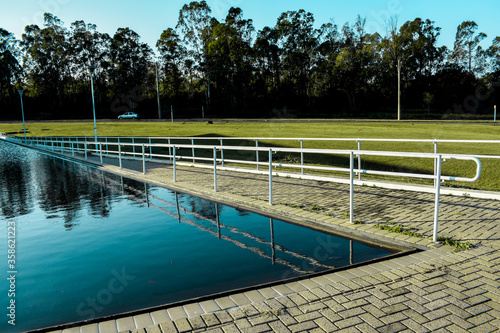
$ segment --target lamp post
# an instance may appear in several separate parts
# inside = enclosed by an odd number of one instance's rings
[[[159,85],[158,70],[157,63],[155,63],[156,78],[157,90],[157,97],[158,109],[158,113],[159,119],[162,119],[161,114],[160,97]]]
[[[401,119],[401,60],[398,60],[397,68],[398,72],[398,121],[402,120]]]
[[[97,135],[96,124],[95,105],[94,94],[93,81],[93,77],[96,66],[89,66],[88,68],[91,78],[91,84],[92,98],[93,110],[94,128],[95,136],[96,148],[97,150]]]
[[[21,105],[22,115],[23,123],[24,137],[26,141],[26,133],[25,122],[23,106],[23,100],[22,98],[23,94],[23,90],[21,89],[19,89],[18,92],[20,96],[21,101]]]

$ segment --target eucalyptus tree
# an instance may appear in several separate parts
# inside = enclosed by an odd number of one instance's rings
[[[278,34],[274,28],[265,27],[257,33],[256,41],[253,46],[253,65],[255,69],[254,84],[254,94],[258,97],[277,95],[278,90],[281,82],[281,78],[280,73],[281,69],[280,54],[280,49],[278,45]]]
[[[491,46],[487,49],[487,54],[490,60],[490,71],[500,77],[500,36],[497,36],[493,41]]]
[[[15,80],[21,75],[21,67],[18,61],[19,51],[19,41],[16,40],[13,34],[6,30],[0,28],[0,98],[6,108],[7,104],[7,96],[12,97],[15,93],[14,88]]]
[[[335,88],[336,84],[334,74],[334,70],[337,57],[341,49],[341,43],[340,41],[341,37],[337,25],[332,21],[321,26],[315,63],[316,68],[313,79],[316,84],[320,94],[331,95],[335,92]]]
[[[47,96],[50,102],[50,108],[54,108],[56,96],[61,106],[63,102],[63,97],[66,93],[65,86],[69,79],[70,75],[68,32],[64,26],[62,21],[52,14],[46,13],[44,17],[45,21],[43,29],[35,25],[29,25],[25,27],[25,32],[22,36],[22,40],[21,44],[24,52],[24,69],[33,94],[37,96]]]
[[[368,34],[365,30],[366,19],[359,17],[352,27],[347,23],[343,26],[342,35],[341,48],[337,56],[335,65],[333,72],[336,77],[337,87],[346,94],[352,112],[356,113],[360,111],[367,93],[373,88],[377,72],[377,64],[380,60],[378,50],[381,39],[377,33],[373,34]]]
[[[189,77],[189,65],[186,66],[184,62],[186,55],[186,51],[179,36],[175,30],[171,28],[169,28],[163,31],[156,45],[159,53],[163,80],[162,89],[170,99],[174,99],[180,95],[184,78],[185,77]]]
[[[285,82],[295,89],[294,93],[300,96],[310,96],[311,91],[311,76],[313,71],[320,33],[320,30],[314,28],[314,18],[313,14],[302,9],[298,11],[288,11],[281,14],[277,21],[275,28],[278,38],[278,44],[281,50],[282,75]]]
[[[206,1],[194,1],[189,4],[185,4],[180,11],[178,22],[176,28],[181,34],[184,45],[187,51],[187,56],[192,62],[192,67],[197,70],[200,76],[203,80],[205,90],[206,104],[210,108],[211,93],[211,89],[208,52],[208,45],[210,41],[213,24],[211,14],[211,10]]]
[[[485,53],[480,44],[487,36],[484,32],[477,33],[478,25],[473,21],[465,21],[460,25],[458,26],[453,50],[450,56],[449,60],[454,63],[465,68],[471,73],[473,72],[480,73],[484,70],[484,60]]]
[[[220,23],[213,20],[212,37],[208,45],[209,62],[211,70],[214,85],[217,87],[216,95],[225,100],[233,109],[239,106],[239,101],[245,98],[250,84],[253,70],[252,65],[252,34],[254,30],[252,20],[247,20],[243,18],[242,9],[231,7],[225,21]]]
[[[151,76],[151,63],[152,49],[145,43],[141,43],[139,34],[128,28],[119,28],[111,40],[110,53],[110,82],[113,92],[115,100],[112,107],[116,111],[120,111],[116,107],[119,100],[126,104],[129,103],[129,107],[133,109],[136,103],[142,101],[145,97],[145,90],[148,86],[148,80]]]
[[[69,35],[69,56],[72,81],[72,86],[74,93],[74,103],[77,104],[76,95],[78,93],[87,95],[91,92],[88,88],[89,77],[88,66],[95,66],[95,71],[94,78],[95,86],[98,96],[102,96],[102,92],[106,90],[106,83],[108,80],[108,74],[110,67],[110,53],[111,39],[109,35],[98,32],[95,24],[87,24],[82,20],[71,23],[71,29]]]

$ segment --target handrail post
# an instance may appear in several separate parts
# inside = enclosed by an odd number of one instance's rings
[[[149,138],[149,150],[150,160],[151,160],[153,159],[152,154],[152,140],[153,139]]]
[[[146,174],[146,170],[145,155],[145,146],[146,145],[142,144],[142,162],[143,170],[143,174]]]
[[[173,167],[173,182],[176,182],[176,155],[175,157],[176,153],[176,149],[174,145],[172,148],[173,155],[172,153]]]
[[[84,142],[85,157],[86,161],[88,159],[87,146],[87,142]]]
[[[122,167],[122,163],[121,144],[118,144],[118,148],[119,162],[119,166],[121,170]]]
[[[303,139],[300,139],[300,144],[301,154],[300,152],[301,160],[301,173],[303,176],[304,172],[304,167],[303,169],[304,163],[304,154],[302,150],[303,148]]]
[[[172,162],[172,148],[173,147],[169,146],[169,153],[170,159]],[[169,137],[168,139],[168,145],[172,144],[171,143],[171,139]]]
[[[136,149],[135,142],[135,138],[133,137],[132,136],[133,151],[133,156],[135,159]]]
[[[194,142],[194,138],[191,138],[192,152],[192,159],[194,165],[195,163],[195,155]]]
[[[438,155],[437,159],[436,164],[437,167],[435,172],[436,176],[435,180],[437,185],[436,184],[435,206],[434,216],[433,237],[433,242],[437,242],[438,227],[439,207],[440,192],[441,184],[441,173],[442,159],[441,155]]]
[[[269,149],[269,204],[271,205],[273,204],[272,191],[272,149]]]
[[[256,151],[256,158],[257,166],[257,170],[259,170],[259,152],[257,148]],[[255,139],[256,148],[260,147],[259,146],[258,143],[258,139]]]
[[[214,191],[217,192],[217,154],[216,147],[214,147],[213,150],[213,154],[214,162],[213,160],[214,166]]]
[[[220,148],[221,154],[221,165],[224,166],[224,155],[222,145],[223,147],[223,140],[224,139],[220,138],[220,142],[221,150]]]
[[[361,154],[358,154],[358,172],[358,180],[361,180],[362,176],[361,167]],[[358,138],[357,143],[358,151],[362,150],[361,149],[361,142]]]
[[[354,190],[354,154],[352,150],[350,153],[350,198],[349,203],[350,201],[349,214],[349,222],[353,224],[353,216],[354,194],[353,196]]]
[[[433,141],[434,149],[434,154],[437,154],[438,152],[438,143],[436,138],[434,142]],[[434,172],[435,170],[434,174],[436,177],[437,169],[437,160],[435,160],[434,167]],[[436,178],[434,181],[434,186],[435,188],[437,187]]]
[[[102,148],[102,143],[99,143],[100,156],[100,160],[101,164],[103,163],[103,159]]]

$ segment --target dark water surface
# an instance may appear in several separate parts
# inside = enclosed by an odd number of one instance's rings
[[[0,244],[3,253],[0,268],[4,276],[0,298],[3,310],[0,332],[17,332],[125,312],[325,270],[388,255],[389,251],[344,239],[180,193],[103,172],[88,165],[66,161],[0,141],[0,218],[3,228]],[[9,324],[10,304],[15,301],[15,326]],[[7,254],[15,255],[14,262],[8,262]],[[12,239],[13,228],[15,228],[15,244]]]

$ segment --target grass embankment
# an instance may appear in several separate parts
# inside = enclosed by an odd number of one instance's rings
[[[212,125],[205,122],[146,122],[142,121],[124,122],[101,122],[97,126],[99,136],[114,136],[183,137],[188,136],[249,137],[342,138],[428,139],[500,140],[500,127],[490,122],[475,123],[439,122],[368,122],[345,121],[261,122],[247,122],[215,121]],[[39,122],[27,124],[28,136],[94,136],[93,122],[86,122]],[[370,168],[405,172],[432,173],[433,167],[433,160],[386,157],[366,157],[362,158],[362,168],[366,169]],[[467,183],[449,182],[448,186],[458,186],[490,190],[500,190],[500,161],[491,159],[482,159],[483,169],[480,180],[475,183]],[[361,150],[433,152],[434,147],[432,143],[393,142],[389,143],[377,142],[362,142]],[[438,145],[440,153],[500,155],[500,150],[497,144],[470,144],[442,143]],[[445,161],[443,165],[443,175],[472,177],[475,172],[475,163],[467,161]],[[343,142],[305,141],[303,148],[357,149],[356,142]],[[306,163],[347,166],[348,162],[346,156],[305,156]],[[276,145],[290,147],[299,147],[299,141],[269,140],[259,140],[260,144]],[[0,124],[0,132],[15,133],[22,134],[22,123]],[[276,156],[283,161],[297,159],[297,155]],[[239,142],[234,145],[253,144],[253,142]]]

